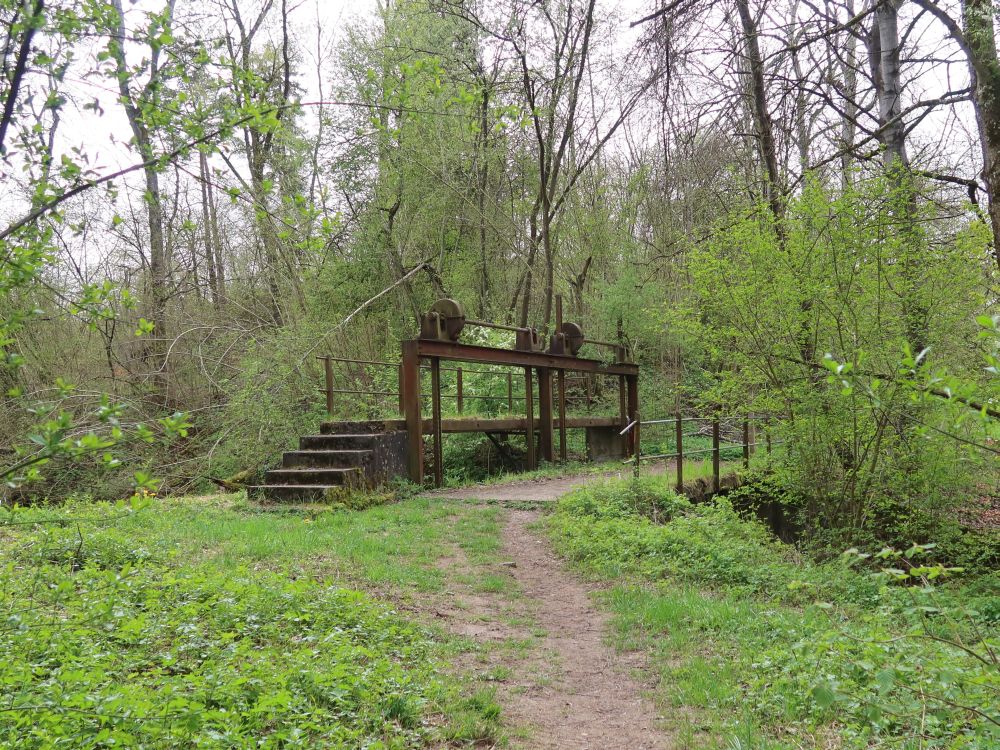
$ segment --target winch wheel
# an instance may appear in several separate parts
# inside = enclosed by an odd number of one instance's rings
[[[582,347],[584,340],[584,334],[581,326],[572,322],[564,322],[559,331],[565,336],[566,348],[568,353],[575,356]]]
[[[464,310],[460,302],[456,300],[448,298],[443,298],[436,301],[431,307],[431,313],[437,313],[443,320],[443,325],[447,338],[452,341],[458,341],[466,321]]]

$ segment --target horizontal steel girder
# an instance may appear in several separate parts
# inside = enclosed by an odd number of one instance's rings
[[[425,339],[416,340],[418,357],[435,357],[449,360],[519,367],[548,368],[558,370],[589,372],[610,375],[638,375],[639,368],[638,364],[606,364],[597,360],[583,359],[571,356],[503,349]]]

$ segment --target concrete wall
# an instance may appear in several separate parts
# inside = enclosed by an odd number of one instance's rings
[[[587,457],[589,461],[597,463],[623,459],[626,440],[619,433],[621,428],[616,426],[608,427],[586,427],[586,435]]]

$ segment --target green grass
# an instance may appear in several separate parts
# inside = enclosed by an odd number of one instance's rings
[[[0,517],[0,747],[245,747],[416,748],[447,742],[496,741],[500,736],[498,706],[487,682],[450,676],[446,658],[457,648],[447,638],[399,614],[390,602],[414,600],[443,591],[448,583],[438,563],[456,537],[470,558],[488,564],[499,551],[497,510],[411,500],[354,513],[317,509],[261,510],[235,495],[222,498],[155,501],[145,509],[92,505],[20,510]],[[503,588],[501,580],[486,580],[490,590]]]
[[[820,565],[777,542],[759,524],[744,521],[726,504],[694,506],[669,492],[669,480],[659,477],[633,482],[611,482],[582,489],[564,498],[546,523],[559,550],[592,576],[617,581],[601,598],[613,614],[614,639],[620,648],[647,650],[659,683],[657,695],[682,747],[785,749],[811,747],[978,748],[1000,747],[999,718],[1000,670],[989,655],[999,647],[1000,577],[993,575],[959,585],[909,588],[838,559]]]

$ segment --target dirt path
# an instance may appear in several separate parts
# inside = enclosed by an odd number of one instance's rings
[[[642,695],[644,689],[631,674],[639,664],[618,654],[603,641],[608,619],[593,607],[587,587],[565,569],[546,542],[527,527],[538,517],[537,511],[511,511],[504,533],[504,551],[516,565],[510,569],[528,600],[538,627],[545,633],[537,650],[523,667],[538,669],[550,678],[509,696],[508,712],[517,724],[530,728],[533,732],[521,747],[534,749],[650,750],[670,747],[665,734],[656,729],[656,714],[652,703]]]
[[[593,472],[563,476],[511,481],[493,484],[484,484],[425,492],[426,497],[504,502],[539,501],[554,501],[576,488],[585,484],[610,478],[619,478],[631,476],[631,467],[624,467],[619,469],[602,472]],[[663,473],[672,464],[661,463],[643,465],[643,475]]]
[[[656,711],[635,674],[642,665],[639,654],[619,654],[605,642],[609,618],[593,606],[590,595],[593,590],[567,569],[532,524],[540,518],[540,510],[504,509],[502,563],[485,566],[472,563],[461,549],[441,561],[456,581],[476,581],[486,574],[508,576],[514,583],[507,592],[488,593],[468,585],[456,585],[435,612],[449,631],[471,639],[483,647],[462,667],[470,673],[501,672],[498,695],[514,731],[523,730],[523,735],[512,738],[512,746],[526,750],[661,750],[672,747],[667,734],[657,727]],[[435,497],[508,501],[554,500],[580,484],[602,478],[597,474],[541,480],[523,481],[435,493]]]

